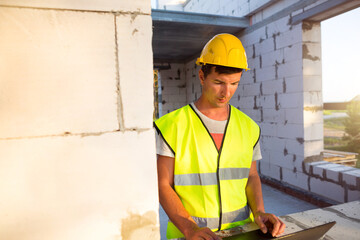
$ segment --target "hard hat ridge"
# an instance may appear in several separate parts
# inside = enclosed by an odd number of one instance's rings
[[[200,65],[209,64],[224,66],[228,67],[239,68],[247,70],[249,69],[248,67],[246,53],[243,46],[241,42],[238,38],[233,35],[225,33],[215,35],[212,39],[207,42],[203,49],[199,58],[197,59],[196,64]]]

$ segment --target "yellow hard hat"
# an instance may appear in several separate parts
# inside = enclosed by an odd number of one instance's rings
[[[244,69],[249,70],[247,62],[247,58],[246,53],[242,44],[240,40],[236,36],[229,34],[224,33],[216,35],[211,39],[207,42],[202,51],[200,56],[195,63],[198,65],[211,64]]]

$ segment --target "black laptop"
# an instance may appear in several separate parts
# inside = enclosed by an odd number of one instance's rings
[[[324,236],[327,231],[332,227],[334,226],[336,222],[334,221],[319,226],[311,227],[311,228],[292,233],[284,235],[277,237],[273,237],[269,234],[265,234],[260,231],[262,230],[257,230],[243,233],[229,237],[225,237],[222,239],[227,240],[266,240],[271,239],[292,240],[317,240]]]

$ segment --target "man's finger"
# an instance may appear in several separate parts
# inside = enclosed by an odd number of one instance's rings
[[[286,225],[279,219],[278,219],[280,223],[280,228],[279,229],[277,234],[276,232],[276,236],[278,236],[284,232]]]
[[[264,234],[267,233],[267,229],[268,230],[266,226],[263,221],[263,219],[259,216],[255,218],[255,222],[259,227]]]
[[[218,236],[208,228],[207,229],[206,233],[210,236],[211,236],[211,239],[214,240],[220,240],[222,239]]]
[[[275,215],[271,214],[270,215],[269,220],[272,224],[272,229],[273,227],[271,234],[273,235],[271,236],[276,236],[280,234],[279,232],[280,232],[281,225],[283,224]]]

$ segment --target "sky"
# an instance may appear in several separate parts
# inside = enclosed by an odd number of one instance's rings
[[[358,8],[321,22],[322,54],[322,70],[323,92],[323,102],[341,102],[350,100],[360,93],[360,28],[358,25],[360,22],[360,8]]]
[[[322,65],[322,75],[323,97],[323,102],[340,102],[349,101],[360,94],[360,28],[358,25],[360,22],[360,7],[337,16],[321,22],[321,31]],[[184,0],[168,0],[168,2],[177,3]],[[156,7],[156,0],[152,0],[152,7]]]

